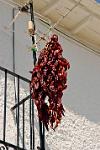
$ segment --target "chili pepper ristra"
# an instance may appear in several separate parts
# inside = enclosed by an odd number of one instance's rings
[[[62,117],[63,115],[64,117],[64,108],[62,103],[63,89],[64,91],[67,87],[67,72],[70,67],[70,65],[68,61],[63,57],[62,53],[63,51],[61,46],[58,41],[58,37],[55,33],[50,39],[50,40],[46,45],[44,49],[42,49],[38,58],[37,64],[35,66],[32,72],[31,85],[31,90],[32,98],[34,101],[37,107],[38,111],[38,116],[45,126],[48,131],[50,127],[54,129],[55,129],[61,121]]]

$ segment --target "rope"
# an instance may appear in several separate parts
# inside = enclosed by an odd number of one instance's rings
[[[12,5],[15,5],[19,7],[22,7],[23,4],[20,4],[15,2],[11,0],[6,0],[8,1],[8,4],[9,2],[14,4]]]
[[[16,20],[22,12],[20,11],[19,11],[10,23],[7,28],[8,28],[9,30],[10,26],[12,26],[12,25]]]

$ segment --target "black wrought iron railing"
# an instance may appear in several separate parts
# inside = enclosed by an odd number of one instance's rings
[[[28,89],[29,91],[29,95],[22,99],[20,98],[21,90],[21,81],[22,81],[29,85],[28,86],[29,88],[30,82],[31,81],[21,76],[6,69],[2,67],[0,67],[0,72],[3,72],[4,82],[4,100],[2,100],[3,102],[3,110],[2,117],[0,114],[0,118],[4,119],[3,120],[2,137],[0,135],[0,150],[34,150],[36,146],[35,143],[35,132],[34,115],[34,104],[32,101],[30,92],[30,88]],[[16,128],[16,133],[14,138],[16,139],[16,143],[12,143],[12,140],[13,139],[9,139],[10,142],[8,142],[6,138],[6,134],[8,130],[7,121],[11,121],[6,119],[8,115],[7,113],[8,101],[7,92],[11,92],[7,90],[8,86],[8,77],[9,75],[16,78],[16,87],[17,85],[16,92],[16,97],[17,101],[15,105],[12,107],[11,107],[10,111],[13,113],[15,111],[14,115],[16,119],[15,118],[16,122],[15,124]],[[43,133],[38,134],[38,136],[40,145],[41,146],[37,145],[38,149],[43,150],[45,150],[44,143],[44,130]],[[27,109],[28,113],[26,114],[26,103],[27,101],[29,105]],[[27,145],[26,138],[27,133],[25,133],[28,132],[28,137],[27,135],[28,140],[28,144]],[[27,132],[26,129],[26,125],[27,125],[29,129]],[[26,119],[26,115],[29,115],[28,116],[29,120]],[[11,130],[10,128],[11,132],[13,132],[12,129]],[[22,118],[20,121],[20,117]],[[21,140],[20,142],[20,138],[21,136]],[[27,120],[27,124],[26,122]],[[43,148],[42,146],[43,144]],[[15,100],[14,101],[15,103]]]

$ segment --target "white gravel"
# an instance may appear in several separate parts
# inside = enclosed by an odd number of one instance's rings
[[[51,130],[48,132],[46,132],[46,142],[48,143],[50,150],[100,150],[100,125],[95,123],[91,122],[84,117],[81,116],[68,109],[66,109],[65,117],[63,117],[62,122],[56,130],[56,131]],[[8,84],[7,107],[7,125],[6,140],[11,143],[16,144],[16,124],[15,124],[13,115],[10,109],[14,104],[14,88],[13,83],[9,78],[7,86]],[[3,94],[4,90],[4,79],[2,75],[0,75],[0,139],[2,139],[3,121],[2,114],[3,116],[3,104],[4,98]],[[26,138],[25,142],[26,144],[26,148],[29,150],[29,103],[27,100],[27,104],[25,106],[25,119],[26,123],[25,128]],[[22,122],[21,124],[22,117],[21,113],[22,109],[21,107],[20,109],[20,144],[21,146],[22,126]],[[35,135],[36,141],[35,140],[36,148],[39,144],[38,132],[36,128],[35,129]],[[25,91],[25,89],[21,88],[20,97],[23,98],[27,95]],[[37,116],[37,115],[36,108],[35,109],[35,116]],[[37,119],[37,117],[35,117],[35,122]]]

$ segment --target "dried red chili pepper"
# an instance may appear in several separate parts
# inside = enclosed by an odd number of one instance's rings
[[[61,120],[63,115],[64,115],[64,109],[62,103],[63,90],[67,88],[67,71],[70,67],[70,65],[68,61],[62,56],[62,51],[63,51],[61,46],[58,42],[58,36],[54,34],[41,52],[39,56],[38,61],[32,72],[31,84],[30,88],[31,87],[32,98],[37,106],[39,119],[43,122],[47,130],[49,130],[49,126],[54,129],[57,127]]]

